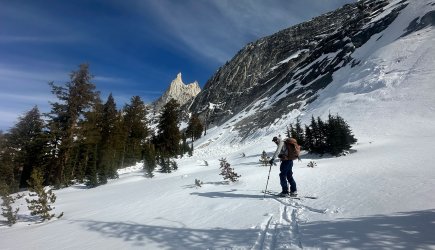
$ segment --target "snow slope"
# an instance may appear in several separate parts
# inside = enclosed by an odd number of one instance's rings
[[[24,199],[20,199],[20,222],[12,227],[0,226],[0,249],[301,249],[435,249],[435,169],[433,159],[435,132],[435,30],[431,26],[402,38],[403,31],[414,18],[434,9],[433,1],[411,1],[390,27],[374,37],[354,53],[353,57],[360,62],[357,66],[343,68],[333,75],[334,80],[306,110],[285,115],[272,126],[255,132],[249,140],[241,141],[232,127],[239,115],[221,127],[210,129],[206,136],[196,142],[194,156],[178,159],[179,170],[170,174],[158,174],[152,179],[145,178],[140,166],[121,171],[120,178],[93,189],[76,186],[57,191],[56,211],[66,214],[60,219],[44,223],[36,223],[26,210]],[[308,122],[312,115],[326,117],[329,112],[338,113],[348,121],[359,141],[351,155],[337,158],[304,154],[301,162],[295,162],[294,173],[300,195],[316,195],[318,199],[294,199],[263,197],[262,191],[265,187],[269,168],[260,166],[259,159],[263,149],[270,155],[276,150],[271,140],[273,135],[284,134],[285,127],[297,115],[302,115],[302,123]],[[225,183],[219,173],[219,160],[223,156],[242,177],[238,183]],[[270,172],[269,189],[280,191],[278,176],[279,168],[275,166]],[[311,160],[318,164],[314,169],[306,166]],[[196,178],[205,184],[198,188],[194,184]]]

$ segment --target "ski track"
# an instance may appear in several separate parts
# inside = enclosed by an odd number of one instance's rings
[[[302,238],[302,234],[299,229],[300,221],[300,215],[304,215],[305,211],[322,214],[326,214],[327,209],[317,209],[302,204],[294,199],[288,198],[277,198],[273,198],[279,205],[279,217],[277,218],[273,215],[270,216],[261,230],[254,246],[252,249],[257,250],[287,249],[303,249]]]

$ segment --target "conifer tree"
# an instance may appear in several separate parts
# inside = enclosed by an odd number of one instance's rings
[[[73,168],[79,166],[74,164],[75,156],[78,151],[75,147],[79,146],[74,140],[81,134],[79,123],[83,117],[84,113],[90,110],[99,94],[95,89],[95,85],[91,82],[92,78],[87,64],[81,64],[78,70],[71,73],[70,77],[70,81],[63,86],[58,86],[51,82],[49,84],[52,89],[52,93],[58,98],[59,102],[51,103],[52,108],[48,116],[48,125],[50,132],[52,149],[51,151],[53,160],[50,164],[51,168],[52,166],[50,183],[54,183],[58,186],[63,185],[68,185],[73,178],[77,170]]]
[[[27,182],[34,167],[42,167],[44,163],[46,141],[43,133],[44,123],[39,112],[39,109],[35,106],[23,116],[19,118],[17,123],[10,131],[7,145],[8,149],[13,151],[13,163],[18,169],[22,169],[19,174],[20,176],[20,187],[27,187]]]
[[[201,121],[198,116],[197,114],[193,114],[190,119],[186,130],[186,134],[190,137],[192,141],[194,141],[200,138],[201,138],[204,128]]]
[[[116,144],[120,142],[117,139],[117,134],[116,127],[119,122],[119,118],[118,113],[116,107],[116,103],[111,93],[103,107],[102,115],[101,130],[101,140],[99,150],[99,157],[98,161],[99,169],[103,170],[106,174],[108,178],[116,178],[117,176]]]
[[[192,142],[189,148],[188,152],[189,156],[193,156],[194,149],[193,144],[193,142]]]
[[[142,147],[144,142],[148,135],[147,119],[146,117],[147,113],[145,105],[139,96],[135,96],[131,98],[131,102],[124,107],[124,121],[123,125],[126,133],[125,149],[124,154],[124,164],[127,166],[135,165],[134,164],[142,159]]]
[[[317,122],[319,130],[318,131],[317,137],[319,152],[321,154],[323,154],[327,152],[326,148],[327,148],[326,140],[327,138],[327,124],[319,117],[316,119],[318,120]]]
[[[5,184],[0,182],[0,198],[2,201],[1,206],[2,212],[2,216],[6,218],[8,226],[11,226],[17,222],[17,214],[19,210],[19,208],[17,208],[13,209],[12,204],[13,204],[15,200],[11,195],[9,191],[9,189]]]
[[[34,169],[32,172],[31,177],[28,183],[29,185],[29,191],[34,193],[28,194],[32,197],[37,198],[32,200],[26,198],[26,202],[28,203],[28,207],[31,212],[31,215],[35,216],[35,215],[39,216],[43,221],[52,219],[56,215],[50,212],[53,210],[52,204],[56,201],[56,196],[51,189],[46,191],[43,184],[44,180],[43,176],[40,170]],[[57,217],[59,218],[64,214],[62,213]]]
[[[189,145],[187,141],[186,133],[182,133],[182,142],[180,148],[181,152],[181,156],[182,156],[187,153],[188,153],[189,156],[192,156],[193,152],[193,149],[192,151],[193,145],[193,140],[191,144],[192,146],[192,148]]]
[[[310,149],[312,152],[319,153],[320,149],[319,151],[320,140],[322,139],[319,139],[320,131],[319,131],[320,129],[318,125],[317,120],[312,115],[310,126],[311,131],[312,135],[312,142],[311,149]]]
[[[114,166],[117,168],[121,167],[120,168],[124,167],[124,160],[125,156],[128,131],[127,132],[124,125],[125,123],[125,119],[122,110],[118,111],[116,117],[117,117],[114,129],[114,133],[113,134],[115,143],[114,144],[115,151],[114,152],[115,154],[114,159],[115,159]],[[117,175],[117,173],[115,173],[115,178]]]
[[[145,176],[149,178],[155,177],[154,176],[153,171],[155,170],[156,166],[156,153],[154,145],[150,143],[146,143],[144,146],[144,165],[143,167],[145,171]]]
[[[334,155],[338,153],[339,149],[338,148],[340,137],[339,139],[340,130],[337,119],[335,119],[330,113],[328,117],[327,128],[327,133],[326,137],[327,137],[326,141],[327,145],[327,151]]]
[[[304,131],[302,127],[301,122],[299,117],[297,117],[295,126],[294,131],[294,135],[291,137],[293,138],[297,141],[299,145],[305,145],[305,138]]]
[[[334,116],[330,114],[326,122],[322,121],[319,116],[317,119],[312,118],[310,126],[305,126],[305,148],[313,153],[317,153],[321,154],[328,153],[334,155],[339,155],[345,151],[350,149],[352,144],[356,143],[357,139],[353,135],[351,130],[349,126],[343,118],[338,115]]]
[[[163,108],[161,112],[158,124],[158,134],[156,138],[156,145],[158,149],[160,155],[167,158],[174,157],[179,154],[180,150],[179,147],[179,143],[181,139],[181,134],[179,130],[179,104],[172,98]]]
[[[94,187],[103,184],[107,183],[107,172],[103,165],[98,165],[100,156],[99,156],[101,144],[102,111],[104,107],[98,97],[92,109],[84,114],[84,120],[79,124],[82,129],[82,138],[79,139],[81,146],[80,145],[81,151],[80,165],[84,166],[86,178],[87,180],[86,184],[91,187]]]
[[[291,122],[289,126],[287,126],[287,129],[286,134],[287,138],[291,138],[295,133],[294,127],[292,123]]]
[[[227,159],[223,158],[219,160],[220,162],[220,167],[221,171],[220,175],[222,175],[224,179],[225,180],[229,180],[232,182],[236,182],[241,176],[237,174],[234,170],[226,160]]]
[[[19,187],[19,180],[18,176],[19,170],[15,164],[14,166],[14,157],[15,153],[14,150],[7,145],[9,140],[9,134],[0,133],[0,183],[3,183],[11,189],[11,191],[17,191]]]
[[[158,159],[160,159],[160,163],[161,169],[159,170],[163,173],[171,173],[172,171],[170,160],[170,158],[162,156]]]
[[[312,130],[309,126],[305,125],[305,141],[303,145],[305,149],[312,152],[314,148],[314,137],[312,131]]]
[[[352,144],[356,143],[357,141],[353,135],[351,130],[349,126],[344,119],[337,114],[336,116],[329,115],[328,120],[328,134],[327,138],[328,146],[328,153],[331,153],[333,155],[338,155],[343,152],[350,149]]]

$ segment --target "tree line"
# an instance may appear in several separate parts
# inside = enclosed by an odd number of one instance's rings
[[[319,117],[315,118],[312,116],[310,124],[303,127],[302,126],[299,118],[296,119],[296,123],[289,126],[287,130],[287,136],[296,139],[303,149],[311,153],[321,154],[319,155],[329,154],[337,156],[352,148],[350,147],[358,141],[354,136],[350,127],[347,123],[341,116],[328,114],[328,118],[325,122]]]
[[[6,133],[0,131],[0,184],[4,184],[12,191],[28,187],[28,182],[34,168],[42,173],[45,185],[52,185],[58,188],[68,186],[76,182],[85,183],[91,187],[107,183],[108,179],[117,178],[117,170],[143,161],[147,176],[152,177],[152,173],[158,165],[162,166],[161,172],[169,172],[177,168],[170,159],[188,152],[192,153],[193,148],[187,144],[187,139],[197,140],[202,135],[202,125],[197,116],[193,115],[190,120],[188,128],[183,134],[180,130],[180,105],[174,100],[170,100],[162,109],[157,119],[157,131],[152,130],[151,122],[147,118],[151,108],[143,102],[139,96],[134,96],[119,111],[111,93],[105,102],[101,101],[100,94],[92,80],[88,64],[81,64],[78,69],[70,74],[70,80],[63,85],[58,85],[53,82],[49,83],[52,94],[56,97],[56,101],[50,103],[52,109],[47,113],[41,114],[36,106],[19,118],[17,123]]]

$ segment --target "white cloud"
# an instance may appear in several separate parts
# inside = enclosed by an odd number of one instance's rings
[[[181,50],[190,50],[212,60],[222,63],[230,59],[241,48],[248,43],[314,17],[323,13],[334,9],[346,3],[355,2],[355,0],[331,0],[327,1],[301,0],[289,1],[279,0],[263,1],[241,0],[236,1],[230,0],[193,1],[175,1],[159,0],[161,1],[142,2],[144,10],[153,15],[163,23],[161,29],[172,39],[167,41]]]
[[[68,73],[56,68],[54,70],[50,68],[43,70],[43,67],[39,68],[35,65],[47,65],[43,62],[38,62],[40,63],[32,66],[15,66],[17,65],[7,66],[0,63],[0,115],[0,130],[7,130],[17,121],[18,117],[28,111],[36,105],[39,107],[41,112],[48,112],[50,108],[49,101],[54,101],[55,97],[51,93],[48,82],[54,80],[56,81],[68,78]]]

